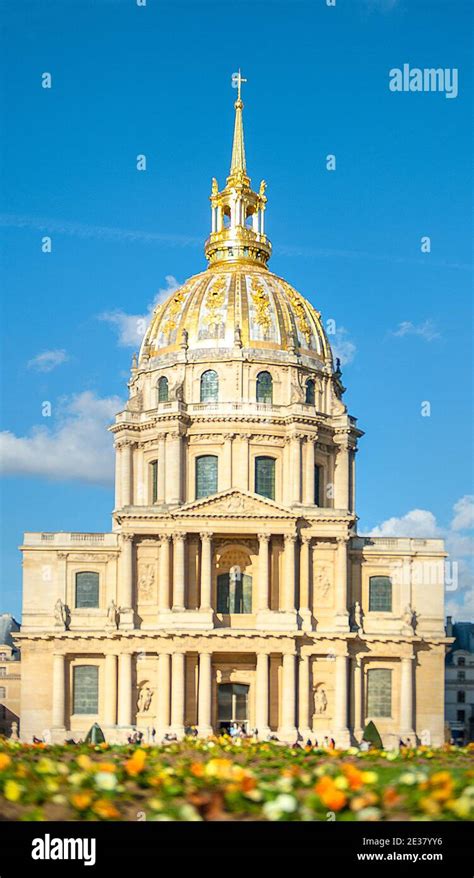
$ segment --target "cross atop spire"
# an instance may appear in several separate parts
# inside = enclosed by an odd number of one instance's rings
[[[237,99],[234,104],[236,113],[235,118],[234,132],[232,154],[230,172],[230,177],[242,176],[246,178],[246,163],[244,139],[242,112],[244,105],[241,98],[241,89],[242,83],[248,81],[242,77],[240,70],[232,75],[232,86],[238,90]]]

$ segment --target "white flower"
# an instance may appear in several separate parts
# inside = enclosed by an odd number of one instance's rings
[[[107,772],[98,772],[95,776],[95,785],[100,789],[106,791],[111,791],[115,789],[117,785],[117,779],[114,774]]]

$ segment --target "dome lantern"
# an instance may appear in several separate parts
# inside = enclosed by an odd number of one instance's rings
[[[205,245],[205,254],[210,264],[230,262],[247,262],[265,266],[271,254],[271,244],[264,231],[264,216],[267,199],[265,193],[266,183],[262,180],[258,193],[251,188],[251,180],[247,174],[242,113],[244,105],[241,96],[241,85],[245,82],[239,70],[232,78],[233,84],[239,90],[235,104],[235,120],[230,172],[223,190],[219,191],[217,180],[213,178],[211,196],[211,233]]]

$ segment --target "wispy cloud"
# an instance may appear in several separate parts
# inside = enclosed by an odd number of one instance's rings
[[[464,495],[454,504],[451,519],[447,528],[439,525],[435,516],[431,511],[423,509],[414,509],[402,516],[390,518],[370,530],[369,536],[388,537],[444,538],[450,561],[457,563],[457,589],[448,593],[445,610],[457,620],[472,620],[474,612],[474,561],[473,557],[474,547],[474,538],[471,532],[474,526],[474,495]]]
[[[176,278],[172,275],[165,276],[166,287],[159,289],[153,300],[148,306],[145,314],[137,315],[128,314],[122,310],[111,311],[100,314],[98,318],[111,324],[116,330],[118,334],[118,342],[120,346],[129,347],[136,349],[141,343],[142,338],[149,323],[154,309],[159,303],[167,299],[180,285]]]
[[[68,361],[69,357],[67,353],[64,349],[56,349],[54,350],[44,351],[28,361],[27,367],[41,372],[50,372],[62,364]]]
[[[85,239],[95,239],[124,242],[162,245],[172,247],[183,247],[202,248],[205,236],[188,236],[176,233],[166,233],[135,229],[128,229],[68,221],[57,220],[49,218],[10,214],[0,214],[0,227],[11,228],[30,228],[49,233],[58,233]],[[472,264],[437,260],[399,256],[377,252],[346,250],[331,248],[314,248],[282,243],[276,243],[273,248],[273,254],[291,257],[302,257],[312,259],[333,259],[363,260],[393,264],[408,264],[434,268],[445,268],[472,272]]]
[[[350,339],[348,330],[342,326],[337,328],[336,332],[333,335],[329,336],[331,347],[335,358],[339,358],[343,366],[351,363],[354,359],[357,349],[355,343]]]
[[[27,436],[17,436],[7,431],[0,433],[0,471],[4,474],[22,476],[35,476],[56,480],[75,480],[109,486],[113,484],[114,466],[112,437],[106,428],[122,405],[121,400],[115,396],[101,398],[88,391],[66,398],[58,403],[59,413],[55,415],[55,406],[52,411],[53,426],[36,425]]]
[[[392,335],[398,337],[403,337],[409,335],[413,335],[418,336],[425,341],[430,342],[441,337],[440,333],[431,319],[426,319],[424,322],[417,325],[409,321],[404,321],[399,324],[396,330],[392,332]]]

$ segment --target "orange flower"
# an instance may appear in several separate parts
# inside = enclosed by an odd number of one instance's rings
[[[338,811],[342,809],[347,802],[347,796],[335,786],[334,780],[328,776],[323,776],[314,787],[315,791],[319,796],[322,802],[329,810]]]
[[[114,763],[109,762],[105,762],[103,763],[97,763],[95,767],[96,767],[97,771],[109,773],[113,773],[116,771],[116,767]]]
[[[0,770],[3,770],[7,768],[11,763],[11,758],[6,754],[0,753]]]
[[[92,800],[91,794],[83,792],[85,793],[77,793],[72,795],[70,800],[72,805],[79,810],[84,810],[88,808]]]
[[[135,776],[139,774],[143,771],[147,756],[146,751],[139,749],[134,752],[132,757],[124,763],[125,771],[131,776]]]
[[[399,795],[393,787],[387,787],[383,794],[383,803],[385,807],[389,808],[394,807],[401,801],[401,797]]]
[[[355,791],[359,789],[363,786],[364,782],[363,777],[363,773],[358,769],[354,766],[350,764],[347,764],[343,766],[342,770],[348,782],[350,789]]]
[[[120,817],[119,811],[118,811],[113,804],[104,799],[100,799],[95,802],[92,810],[100,817],[103,819],[112,819]]]
[[[203,777],[205,773],[204,764],[201,762],[196,762],[192,764],[190,768],[190,772],[193,776],[198,777]]]

